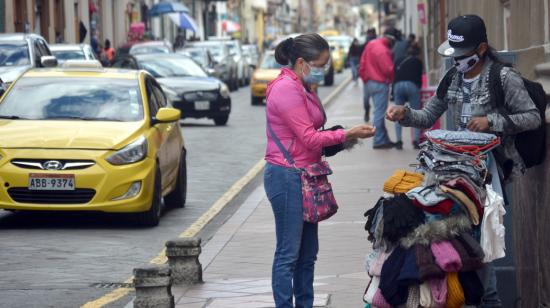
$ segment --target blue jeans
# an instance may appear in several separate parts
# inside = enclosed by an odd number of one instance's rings
[[[275,218],[276,238],[277,242],[272,269],[272,289],[275,302],[277,308],[295,307],[300,308],[309,308],[313,306],[314,291],[313,287],[315,262],[317,258],[318,248],[318,225],[309,223],[303,221],[302,197],[300,173],[297,169],[278,166],[267,163],[264,175],[264,185],[267,197],[271,203]],[[295,302],[293,307],[293,297]]]
[[[404,105],[407,101],[412,109],[420,109],[420,90],[417,85],[410,81],[400,81],[396,83],[395,82],[393,90],[396,105]],[[402,141],[402,129],[401,125],[397,122],[395,122],[396,136],[397,141]],[[416,128],[413,128],[414,135],[413,140],[418,142],[420,138],[420,129]]]
[[[388,105],[389,93],[389,85],[387,84],[369,80],[366,86],[365,95],[367,97],[373,96],[374,108],[374,118],[373,123],[376,129],[373,144],[375,146],[386,144],[390,142],[387,131],[385,125],[385,116]]]
[[[352,73],[353,81],[357,81],[358,79],[358,70],[360,59],[356,57],[350,57],[349,61]]]

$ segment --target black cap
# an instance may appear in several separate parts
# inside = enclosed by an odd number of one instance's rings
[[[400,35],[398,30],[392,27],[390,27],[385,30],[383,34],[384,36],[389,37],[395,41],[396,40],[399,38],[399,34]]]
[[[439,46],[438,51],[442,56],[449,57],[458,57],[469,53],[478,47],[483,42],[487,42],[486,26],[482,18],[476,15],[464,15],[455,18],[449,22],[447,34],[448,40]]]

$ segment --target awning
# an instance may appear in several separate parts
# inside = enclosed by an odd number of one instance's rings
[[[148,14],[149,17],[153,17],[171,13],[180,12],[189,13],[189,9],[187,7],[180,3],[170,2],[161,2],[154,5],[149,9]]]
[[[186,13],[181,12],[179,13],[172,13],[168,14],[170,18],[179,28],[184,29],[190,30],[194,32],[199,32],[198,27],[196,23],[193,18]]]

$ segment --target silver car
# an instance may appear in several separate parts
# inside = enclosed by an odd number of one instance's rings
[[[0,34],[0,79],[6,83],[11,83],[16,79],[24,72],[30,68],[37,67],[52,67],[57,66],[57,60],[52,54],[45,39],[39,35],[35,34],[11,33],[13,34]]]
[[[68,60],[98,60],[93,50],[90,45],[86,44],[54,44],[50,45],[50,49],[53,54],[57,59],[60,64]]]

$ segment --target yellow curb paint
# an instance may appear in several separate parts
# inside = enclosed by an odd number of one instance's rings
[[[194,223],[178,236],[179,238],[196,236],[212,219],[240,193],[245,186],[249,183],[262,171],[265,166],[265,160],[261,159],[248,171],[246,175],[233,184],[210,208],[210,209],[197,219]],[[81,308],[99,308],[122,298],[130,293],[134,289],[130,288],[118,288],[103,296],[95,300],[82,305]],[[323,103],[325,105],[331,102],[351,81],[351,77],[348,77],[333,91],[327,97]],[[156,257],[149,261],[149,263],[158,265],[165,264],[167,259],[164,248]],[[133,276],[124,282],[127,283],[133,283]]]

